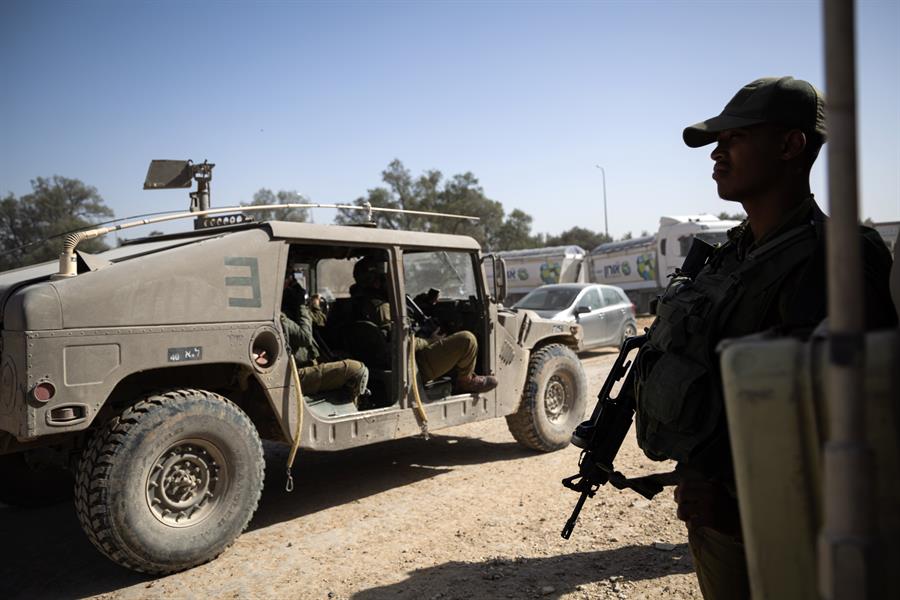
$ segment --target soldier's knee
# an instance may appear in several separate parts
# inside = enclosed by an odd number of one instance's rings
[[[471,348],[477,350],[477,340],[474,334],[467,330],[463,330],[453,335],[458,336],[462,341],[462,343],[467,350]]]

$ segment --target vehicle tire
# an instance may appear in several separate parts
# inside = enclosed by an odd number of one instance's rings
[[[24,452],[0,455],[0,503],[21,508],[38,508],[60,503],[72,497],[73,478],[70,472],[62,468],[52,467],[32,468],[28,463]]]
[[[618,344],[620,349],[627,338],[637,335],[637,329],[635,324],[631,322],[627,322],[623,328],[622,334]]]
[[[76,474],[75,503],[79,520],[92,543],[111,560],[127,568],[150,574],[165,574],[187,569],[211,560],[228,548],[246,527],[257,507],[263,482],[263,450],[254,426],[245,413],[226,398],[206,391],[182,389],[148,396],[123,412],[95,434],[85,450]]]
[[[521,404],[517,412],[506,417],[509,429],[516,441],[528,448],[547,452],[565,448],[569,443],[572,432],[582,420],[587,404],[587,381],[581,362],[571,349],[561,344],[549,344],[532,353]]]

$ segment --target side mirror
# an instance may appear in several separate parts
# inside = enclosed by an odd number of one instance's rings
[[[505,263],[503,259],[493,254],[482,255],[481,262],[487,278],[490,289],[487,290],[494,302],[501,303],[506,299],[507,285]]]
[[[507,274],[505,261],[502,257],[494,256],[493,258],[494,280],[494,292],[495,298],[498,303],[502,303],[507,298]]]
[[[573,311],[576,317],[580,316],[581,314],[585,314],[591,312],[590,308],[586,306],[582,305],[581,306],[577,306]]]

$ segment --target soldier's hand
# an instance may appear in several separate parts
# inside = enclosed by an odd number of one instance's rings
[[[677,506],[677,517],[686,523],[689,530],[704,526],[709,527],[728,534],[739,534],[740,530],[739,517],[736,500],[731,496],[725,486],[718,482],[693,478],[686,478],[675,488],[674,495]]]
[[[712,525],[712,519],[713,505],[715,500],[711,482],[695,479],[686,479],[676,486],[674,492],[674,498],[677,504],[677,518],[685,522],[689,529],[705,525]]]

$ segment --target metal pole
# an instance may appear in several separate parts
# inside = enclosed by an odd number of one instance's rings
[[[871,453],[866,443],[864,382],[862,372],[865,363],[861,263],[858,218],[856,131],[854,8],[852,0],[824,0],[824,24],[828,142],[828,184],[831,216],[827,232],[828,305],[830,326],[826,394],[829,431],[824,450],[824,522],[818,541],[819,589],[825,599],[864,598],[871,596],[870,569],[873,525],[874,473]]]
[[[600,169],[602,177],[603,200],[604,212],[605,233],[608,239],[609,238],[607,208],[606,184],[605,181],[605,171],[603,167],[598,164],[594,166]]]

